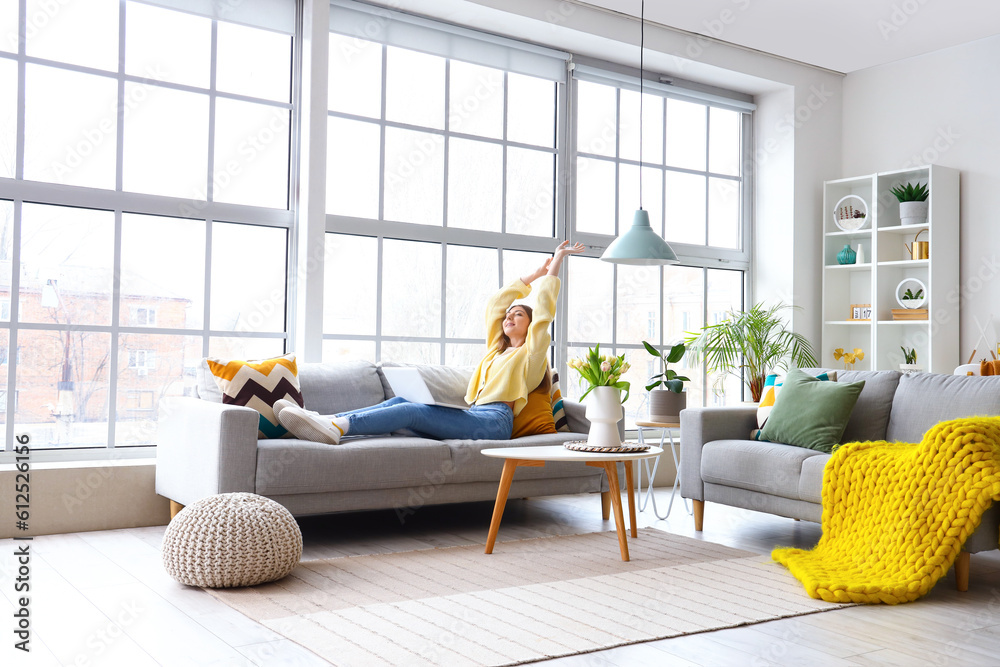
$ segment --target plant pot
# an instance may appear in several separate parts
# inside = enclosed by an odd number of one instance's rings
[[[649,391],[649,407],[648,412],[649,420],[655,422],[679,422],[679,412],[686,408],[686,392],[677,393],[667,389],[654,389]]]
[[[923,368],[917,364],[900,364],[899,368],[902,373],[907,374],[922,372]]]
[[[926,224],[928,215],[928,201],[923,201],[899,202],[900,220],[902,225],[907,225]]]
[[[606,386],[600,386],[593,389],[586,399],[586,410],[585,414],[591,425],[588,436],[588,444],[593,446],[610,447],[616,447],[621,445],[618,423],[623,417],[620,392],[617,388]]]
[[[917,309],[924,303],[925,299],[923,297],[918,299],[901,299],[900,302],[904,308],[909,309]]]

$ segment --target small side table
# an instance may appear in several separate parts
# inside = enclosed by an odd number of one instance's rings
[[[669,517],[674,499],[679,487],[679,460],[671,430],[680,427],[680,422],[668,422],[636,421],[638,433],[638,442],[644,445],[644,429],[660,429],[660,449],[667,448],[665,441],[669,438],[669,448],[675,465],[676,473],[667,510],[664,516],[659,515],[653,490],[653,481],[659,461],[658,456],[653,462],[651,471],[649,462],[646,458],[639,465],[636,493],[638,498],[639,511],[643,511],[652,498],[653,513],[659,520],[664,520]],[[648,484],[645,499],[642,494],[642,467],[645,467]],[[687,513],[691,515],[692,511],[688,505],[687,500],[682,498]]]

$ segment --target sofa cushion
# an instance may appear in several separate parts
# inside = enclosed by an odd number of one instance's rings
[[[894,397],[901,373],[897,371],[842,371],[838,372],[838,382],[855,382],[864,379],[865,385],[860,394],[841,438],[841,442],[874,441],[885,439]],[[804,368],[806,372],[815,375],[822,369]]]
[[[900,379],[894,397],[886,437],[888,441],[920,442],[925,432],[940,421],[970,416],[989,416],[1000,415],[1000,377],[961,376],[925,373],[906,374]]]
[[[251,361],[231,360],[210,357],[203,360],[222,395],[222,403],[250,407],[259,412],[258,438],[274,438],[291,437],[286,428],[280,424],[273,410],[274,404],[281,399],[290,400],[301,407],[303,403],[299,383],[295,356],[290,354],[275,358]]]
[[[822,490],[823,476],[826,464],[829,460],[831,455],[827,454],[822,454],[803,460],[802,469],[799,482],[799,496],[801,500],[822,504]]]
[[[798,500],[800,475],[804,461],[824,454],[814,450],[777,443],[748,440],[718,440],[705,444],[702,451],[701,476],[704,482],[739,488]]]
[[[481,454],[482,449],[520,447],[531,447],[560,445],[567,441],[585,438],[581,433],[558,433],[526,436],[515,441],[477,440],[456,439],[442,441],[451,449],[455,470],[451,482],[499,482],[503,466],[503,459],[485,456]],[[567,477],[577,476],[588,477],[600,470],[577,463],[557,463],[547,462],[544,467],[524,467],[517,470],[515,479]]]
[[[787,375],[780,398],[771,413],[759,439],[774,442],[780,442],[829,453],[835,445],[839,443],[858,397],[864,385],[864,381],[849,383],[823,381],[800,370],[793,370]]]
[[[450,449],[441,442],[420,437],[345,437],[337,447],[315,442],[296,440],[260,440],[258,446],[255,493],[265,496],[379,489],[425,485],[436,480],[445,480],[454,472]]]
[[[544,434],[557,433],[553,412],[549,384],[544,382],[529,394],[526,403],[522,409],[513,419],[511,439],[518,439],[526,436]]]
[[[334,414],[377,404],[386,398],[376,367],[373,363],[366,361],[351,361],[347,362],[299,364],[299,380],[305,408],[326,415]]]

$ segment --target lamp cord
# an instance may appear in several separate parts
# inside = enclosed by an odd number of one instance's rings
[[[640,142],[639,151],[639,168],[638,172],[639,186],[639,209],[642,210],[642,170],[643,128],[643,96],[644,62],[644,0],[641,0],[640,35],[640,102],[639,107],[640,115],[639,138]]]

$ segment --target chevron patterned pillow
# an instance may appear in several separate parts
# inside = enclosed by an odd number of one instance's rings
[[[297,376],[297,366],[294,354],[280,357],[255,361],[226,360],[215,358],[206,358],[206,364],[223,395],[222,403],[249,407],[259,411],[258,439],[267,439],[291,437],[285,428],[280,425],[273,411],[273,404],[281,399],[292,400],[300,406],[304,405]]]

